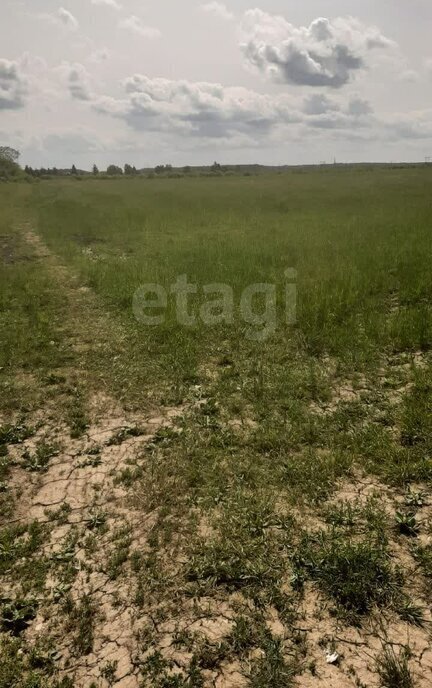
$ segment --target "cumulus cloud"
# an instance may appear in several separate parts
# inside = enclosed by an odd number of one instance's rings
[[[306,86],[340,88],[348,83],[357,72],[367,67],[369,55],[374,51],[390,49],[395,44],[384,36],[376,27],[364,25],[354,18],[350,17],[333,19],[319,18],[313,21],[309,27],[296,27],[280,16],[271,15],[255,8],[245,13],[242,25],[243,41],[241,45],[246,61],[272,79],[281,82]]]
[[[338,100],[331,98],[324,94],[314,94],[304,99],[302,110],[307,116],[304,123],[311,127],[321,129],[341,129],[341,130],[362,128],[373,125],[375,121],[371,116],[373,112],[372,108],[369,102],[357,96],[351,96],[348,101]]]
[[[82,64],[78,63],[71,64],[65,63],[60,67],[60,71],[66,79],[69,92],[72,98],[77,100],[86,101],[92,100],[92,93],[90,85],[90,77],[86,69]]]
[[[303,112],[308,115],[321,115],[332,111],[336,111],[340,110],[339,104],[334,101],[324,94],[320,93],[321,94],[314,94],[306,98],[303,103]]]
[[[160,131],[205,139],[230,139],[241,136],[248,139],[251,143],[259,139],[272,136],[290,129],[292,135],[308,128],[317,130],[322,129],[344,130],[364,128],[372,123],[372,109],[368,102],[354,95],[348,100],[329,99],[325,94],[311,96],[303,100],[287,95],[265,95],[240,87],[225,87],[219,84],[202,82],[176,81],[135,74],[124,81],[125,98],[98,97],[93,102],[93,107],[98,111],[123,120],[136,131]]]
[[[149,26],[144,25],[139,17],[132,15],[119,22],[119,27],[128,30],[141,36],[145,38],[152,39],[157,38],[161,36],[161,32],[157,28]]]
[[[78,30],[79,24],[77,20],[71,12],[62,7],[60,7],[56,13],[55,18],[66,27],[71,30]]]
[[[381,122],[388,137],[394,140],[403,139],[419,140],[426,139],[432,139],[432,110],[418,111],[409,113],[399,114],[393,114]]]
[[[216,1],[212,1],[201,5],[201,10],[214,16],[221,19],[229,21],[234,19],[234,14],[228,10],[225,4]]]
[[[416,83],[420,81],[420,75],[417,71],[409,69],[405,69],[397,75],[398,80],[403,82],[406,83]]]
[[[0,59],[0,110],[15,110],[24,107],[24,97],[26,93],[26,82],[20,70],[19,63],[5,59]]]
[[[95,100],[94,107],[99,111],[122,119],[132,128],[143,131],[161,130],[186,134],[208,138],[228,138],[236,133],[256,135],[269,132],[279,122],[296,122],[298,117],[287,96],[282,96],[277,98],[256,93],[240,87],[225,88],[219,84],[181,80],[175,81],[159,78],[152,79],[138,74],[127,79],[124,83],[126,96],[123,100],[104,97]]]
[[[116,1],[118,0],[90,0],[93,5],[105,6],[113,8],[113,9],[120,10],[122,6]]]

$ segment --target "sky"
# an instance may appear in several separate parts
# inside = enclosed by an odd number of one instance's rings
[[[313,164],[322,162],[421,161],[432,154],[432,0],[304,0],[240,0],[64,0],[2,0],[2,18],[0,26],[0,144],[20,149],[22,165],[90,168],[95,162],[102,170],[110,163],[150,167],[157,164],[188,165],[213,164]]]

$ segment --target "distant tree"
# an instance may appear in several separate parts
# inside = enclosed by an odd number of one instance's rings
[[[97,166],[96,165],[95,163],[93,166],[92,172],[94,176],[95,174],[95,176],[99,174],[99,170]]]
[[[116,165],[112,164],[108,166],[106,171],[108,175],[122,175],[123,173],[122,168]]]
[[[186,175],[187,174],[191,172],[191,167],[188,165],[183,167],[183,171]]]
[[[3,160],[8,160],[6,161],[17,163],[18,159],[19,159],[20,155],[19,151],[8,146],[0,146],[0,159]]]
[[[211,170],[215,172],[216,171],[221,171],[221,165],[215,161],[211,167]]]
[[[165,165],[159,165],[154,168],[154,170],[156,174],[160,174],[165,172],[169,172],[172,171],[172,166],[171,164],[167,164]]]
[[[77,169],[75,165],[73,163],[71,170],[71,174],[73,175],[77,175]]]
[[[19,155],[20,155],[18,151],[8,146],[0,146],[0,178],[6,180],[10,178],[19,176],[22,172],[20,167],[18,164]]]
[[[131,165],[127,163],[124,166],[124,174],[129,176],[133,174],[133,169]]]

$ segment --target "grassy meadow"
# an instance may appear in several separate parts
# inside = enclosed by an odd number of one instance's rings
[[[0,569],[5,591],[0,600],[0,687],[151,686],[158,688],[328,686],[429,686],[432,658],[429,645],[432,565],[432,270],[432,167],[382,168],[372,167],[290,170],[281,174],[168,179],[70,179],[0,185],[1,306],[0,311]],[[171,295],[161,324],[149,326],[135,319],[132,297],[141,284],[156,283],[168,289],[181,274],[200,289],[189,301],[190,312],[197,312],[205,300],[202,285],[224,282],[234,290],[235,315],[231,323],[180,325]],[[56,465],[56,457],[77,452],[97,472],[110,446],[125,449],[122,465],[108,466],[113,495],[80,508],[78,520],[67,498],[58,500],[49,514],[34,516],[38,491]],[[134,629],[134,649],[129,670],[121,674],[122,656],[104,655],[94,573],[117,585],[116,608],[132,610],[142,625]],[[263,342],[250,339],[239,308],[242,291],[252,283],[272,283],[277,287],[277,327]],[[116,403],[131,420],[106,442],[89,442],[102,395]],[[296,323],[285,323],[285,270],[296,269]],[[175,420],[145,433],[146,418],[175,411]],[[53,528],[64,529],[63,560],[49,543]],[[116,510],[116,489],[120,489],[133,517]],[[36,630],[47,616],[56,621],[42,639]],[[205,633],[203,619],[218,621],[219,633]],[[136,522],[151,524],[136,537]],[[335,663],[326,661],[326,654],[337,652]]]

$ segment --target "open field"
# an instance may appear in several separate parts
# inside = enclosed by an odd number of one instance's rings
[[[432,168],[343,168],[215,178],[78,180],[70,179],[0,185],[0,420],[0,687],[241,688],[289,687],[426,688],[432,682],[431,618],[432,540]],[[133,313],[133,296],[142,284],[155,283],[167,291],[182,274],[199,289],[188,303],[190,317],[207,303],[202,286],[220,282],[232,288],[234,311],[232,322],[180,324],[173,294],[169,293],[160,324],[147,325]],[[258,282],[276,285],[275,321],[247,322],[239,307],[245,288]],[[285,290],[295,297],[295,317],[286,322]],[[266,305],[257,298],[255,314]]]

